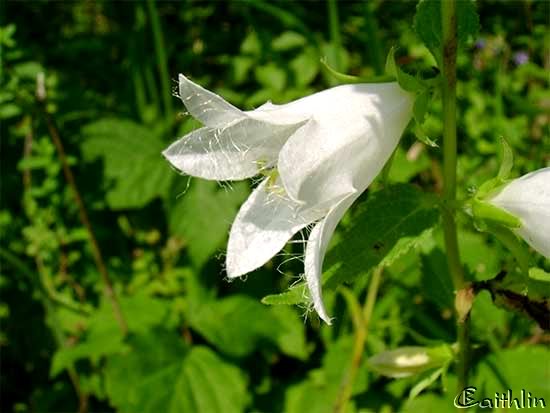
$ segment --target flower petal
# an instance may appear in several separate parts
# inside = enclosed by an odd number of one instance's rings
[[[263,181],[252,193],[245,203],[241,206],[240,210],[231,228],[228,244],[226,262],[226,269],[228,276],[232,278],[240,276],[256,269],[264,264],[282,249],[292,236],[307,225],[323,216],[326,211],[319,211],[311,210],[298,213],[296,204],[283,194],[277,192],[282,188],[276,184],[272,186],[269,178]]]
[[[194,131],[170,145],[163,153],[167,160],[176,168],[186,174],[206,179],[219,180],[239,180],[254,176],[262,169],[271,167],[275,164],[281,147],[300,125],[269,125],[261,121],[245,118],[224,128],[216,129],[205,127]]]
[[[404,91],[395,82],[386,84],[365,84],[340,86],[309,97],[312,107],[317,107],[311,120],[290,137],[279,154],[278,167],[282,181],[290,197],[308,204],[324,204],[333,202],[352,190],[361,192],[369,185],[379,172],[397,145],[401,135],[412,115],[413,96]]]
[[[511,182],[507,185],[497,194],[491,199],[491,203],[504,209],[517,217],[521,220],[522,226],[515,231],[523,238],[537,251],[546,257],[550,259],[550,166],[527,174]]]
[[[330,325],[331,321],[330,317],[327,315],[322,298],[321,278],[322,274],[322,266],[327,247],[332,236],[339,222],[347,210],[359,196],[361,194],[356,192],[350,194],[338,202],[329,212],[324,219],[317,223],[313,229],[309,237],[306,249],[305,258],[305,277],[314,307],[320,318]]]
[[[207,126],[213,128],[223,127],[231,122],[245,117],[244,112],[225,101],[222,97],[203,88],[190,80],[182,74],[179,74],[179,91],[180,97],[190,114]]]

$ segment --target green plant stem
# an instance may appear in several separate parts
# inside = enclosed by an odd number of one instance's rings
[[[442,215],[444,235],[448,266],[455,291],[465,288],[465,279],[460,259],[454,210],[452,206],[456,201],[457,146],[456,127],[456,65],[457,43],[457,23],[456,0],[441,1],[441,10],[443,39],[442,48],[443,68],[443,79],[441,83],[443,107],[443,202]],[[467,386],[468,377],[469,317],[465,317],[465,321],[457,323],[457,337],[459,346],[458,363],[458,387],[460,391]]]
[[[371,1],[367,1],[365,7],[365,28],[367,35],[367,46],[368,44],[367,52],[369,56],[369,60],[373,67],[376,75],[382,75],[384,72],[384,57],[379,35],[379,29],[377,21],[374,15],[375,2]]]
[[[56,124],[53,118],[47,111],[47,104],[44,85],[37,87],[37,99],[44,115],[49,133],[56,148],[68,186],[71,190],[78,210],[80,221],[87,231],[94,260],[104,286],[104,291],[107,298],[110,302],[116,319],[123,334],[126,335],[128,331],[128,327],[119,302],[115,292],[105,263],[85,206],[79,191],[73,174],[68,162],[60,135]]]
[[[368,336],[368,331],[376,301],[384,266],[378,266],[373,270],[368,289],[366,300],[362,310],[357,303],[355,296],[348,290],[342,290],[352,312],[353,321],[355,330],[355,337],[353,346],[351,363],[341,382],[340,390],[333,408],[333,413],[342,413],[346,411],[346,407],[351,397],[354,383],[363,357],[365,343]]]
[[[338,12],[337,0],[328,0],[329,27],[331,43],[333,47],[333,65],[337,71],[341,71],[343,69],[341,59],[342,45],[340,31],[340,26]]]
[[[156,6],[155,0],[147,0],[147,5],[150,17],[158,66],[161,83],[163,101],[168,127],[172,124],[173,116],[172,95],[170,85],[170,77],[168,69],[168,62],[166,54],[165,45],[160,20]]]

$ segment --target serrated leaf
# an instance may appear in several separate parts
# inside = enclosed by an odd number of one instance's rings
[[[91,123],[83,127],[81,131],[84,139],[82,147],[85,159],[90,160],[102,158],[104,165],[104,172],[107,183],[107,202],[112,209],[141,208],[155,198],[165,196],[175,175],[161,155],[165,145],[160,138],[148,129],[129,120],[110,118]]]
[[[280,328],[278,319],[270,313],[269,308],[264,306],[255,299],[244,295],[235,295],[225,298],[211,301],[202,305],[189,314],[189,325],[197,331],[211,343],[217,347],[221,352],[234,357],[242,357],[255,350],[259,342],[266,341],[276,343]]]
[[[440,310],[452,309],[454,301],[454,289],[448,272],[447,259],[445,254],[440,248],[436,248],[427,255],[422,255],[422,293],[426,295],[428,299],[437,305]]]
[[[544,398],[547,403],[550,399],[549,372],[548,366],[550,362],[550,351],[547,347],[540,345],[529,345],[493,352],[479,362],[476,376],[470,381],[478,390],[474,396],[477,401],[487,397],[492,397],[496,393],[504,393],[508,390],[512,390],[512,397],[521,397],[521,390],[529,391],[533,397]]]
[[[365,276],[373,268],[381,263],[386,266],[390,265],[400,256],[418,244],[422,236],[438,222],[439,214],[434,196],[423,193],[412,185],[398,184],[372,194],[368,200],[359,206],[350,227],[342,233],[340,240],[327,254],[324,265],[323,286],[333,288],[343,282],[349,282],[360,276]],[[296,304],[306,301],[307,295],[305,284],[298,284],[285,293],[264,297],[263,302],[267,304]]]
[[[245,379],[239,369],[223,360],[208,348],[201,346],[187,347],[177,335],[161,331],[154,331],[149,334],[132,337],[129,341],[131,349],[127,354],[111,356],[107,362],[105,373],[105,387],[111,403],[120,413],[159,413],[203,412],[222,413],[242,412],[248,402]]]
[[[414,21],[414,27],[417,34],[434,56],[440,67],[442,60],[441,56],[442,40],[441,11],[441,0],[422,0],[418,3]],[[479,30],[479,19],[474,1],[468,0],[456,1],[457,31],[458,46],[462,46],[466,44],[468,40],[476,37]]]
[[[169,211],[169,226],[171,233],[191,241],[188,246],[188,251],[191,259],[197,267],[201,267],[208,259],[214,253],[220,248],[227,236],[230,225],[239,207],[249,193],[245,183],[233,183],[231,189],[221,188],[216,182],[201,180],[194,180],[188,190],[179,197]]]
[[[119,324],[114,317],[111,305],[107,300],[102,300],[101,305],[89,320],[87,330],[83,339],[74,346],[61,348],[54,355],[50,371],[51,377],[55,376],[78,360],[86,358],[96,361],[105,356],[123,352],[127,349]],[[128,330],[133,333],[144,332],[153,327],[162,323],[167,313],[168,307],[163,301],[142,294],[129,297],[120,297],[121,310],[128,325]]]

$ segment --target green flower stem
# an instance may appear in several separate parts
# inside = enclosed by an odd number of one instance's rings
[[[340,33],[340,26],[338,12],[337,0],[328,0],[329,27],[330,33],[330,38],[334,51],[333,56],[333,60],[332,64],[338,72],[343,69],[341,59],[342,45]]]
[[[376,75],[382,75],[384,72],[384,56],[379,34],[379,29],[377,21],[374,15],[375,2],[369,1],[365,5],[365,28],[367,35],[367,43],[368,47],[367,50],[370,62],[374,69]]]
[[[455,290],[459,291],[465,287],[465,279],[459,253],[454,209],[451,207],[456,201],[457,140],[456,135],[456,65],[457,43],[457,23],[456,0],[441,1],[441,9],[443,40],[442,46],[443,76],[441,87],[443,106],[443,176],[444,180],[443,187],[443,204],[442,214],[445,245],[449,270]],[[469,319],[467,316],[464,321],[457,324],[457,334],[459,346],[458,363],[458,386],[460,391],[468,385],[468,341]]]
[[[173,117],[172,95],[170,85],[170,77],[168,69],[168,62],[166,54],[165,45],[160,20],[156,6],[155,0],[147,0],[147,5],[150,17],[153,34],[156,55],[158,63],[158,68],[161,82],[163,103],[169,128],[173,121],[172,115]]]
[[[369,327],[377,297],[384,267],[379,265],[372,272],[365,303],[362,309],[360,307],[354,294],[347,289],[342,288],[341,291],[345,298],[351,311],[355,332],[355,337],[353,346],[351,363],[344,376],[340,385],[340,390],[333,408],[334,413],[344,413],[351,397],[354,383],[363,357],[365,343],[367,339]]]

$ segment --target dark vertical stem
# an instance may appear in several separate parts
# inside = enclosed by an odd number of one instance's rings
[[[76,181],[68,163],[64,148],[58,129],[52,116],[47,112],[46,103],[46,96],[43,83],[39,81],[37,87],[37,98],[45,118],[48,130],[57,151],[62,167],[65,178],[72,192],[75,202],[77,206],[80,220],[87,232],[94,260],[101,277],[104,287],[104,291],[108,299],[111,303],[115,317],[123,334],[127,334],[128,328],[119,303],[115,293],[98,243],[96,238],[83,201],[77,186]]]

